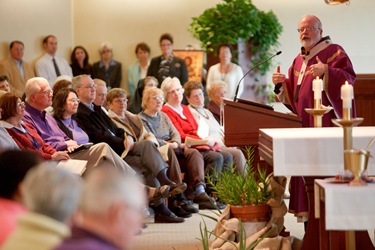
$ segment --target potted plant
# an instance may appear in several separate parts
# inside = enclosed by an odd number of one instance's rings
[[[272,11],[266,12],[259,10],[253,5],[251,0],[223,0],[224,3],[218,3],[215,7],[205,10],[200,16],[192,18],[192,22],[189,27],[189,30],[195,38],[201,41],[201,47],[208,52],[214,52],[221,43],[236,44],[241,41],[248,45],[247,47],[250,51],[251,58],[250,61],[253,65],[256,62],[262,61],[268,58],[272,52],[273,48],[278,45],[278,38],[282,31],[282,26],[279,22],[276,16]],[[263,75],[269,70],[271,63],[269,62],[259,66],[259,72]]]
[[[232,166],[229,171],[223,171],[222,173],[214,172],[213,176],[211,176],[206,180],[219,199],[230,206],[230,212],[232,217],[239,218],[243,222],[254,222],[269,221],[270,206],[267,203],[273,194],[269,187],[270,183],[266,175],[266,171],[262,169],[258,166],[255,171],[253,167],[255,147],[246,147],[246,153],[248,158],[247,163],[247,172],[243,175],[236,173],[234,167]]]

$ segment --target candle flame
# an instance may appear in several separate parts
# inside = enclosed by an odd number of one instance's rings
[[[316,80],[319,80],[319,76],[318,77],[317,75]]]
[[[345,85],[348,85],[348,81],[345,81]]]

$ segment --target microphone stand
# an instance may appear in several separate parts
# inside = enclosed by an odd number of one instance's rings
[[[241,82],[249,73],[255,69],[260,65],[269,61],[276,56],[281,54],[282,52],[283,51],[278,51],[277,53],[273,55],[269,58],[257,64],[244,74],[242,78],[239,81],[236,88],[235,95],[233,100],[234,102],[237,100],[238,90],[239,92],[239,87]]]

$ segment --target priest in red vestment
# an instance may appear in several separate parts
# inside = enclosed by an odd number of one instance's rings
[[[335,109],[323,116],[322,127],[327,127],[332,126],[331,118],[342,118],[342,102],[340,92],[341,87],[347,80],[350,85],[354,83],[356,76],[351,62],[348,56],[344,50],[340,45],[333,44],[329,36],[323,37],[323,30],[321,21],[316,16],[310,15],[306,15],[300,19],[297,31],[298,31],[301,45],[301,52],[297,55],[288,71],[288,77],[281,73],[279,69],[273,74],[272,79],[275,86],[275,91],[278,95],[279,99],[301,118],[303,127],[314,127],[313,117],[305,112],[305,108],[314,108],[314,96],[312,88],[312,82],[317,77],[323,80],[322,104],[326,106],[331,106]],[[307,196],[305,190],[303,181],[301,177],[291,178],[291,191],[289,211],[294,213],[301,221],[306,221],[308,213]],[[355,116],[355,106],[353,101],[353,116]]]

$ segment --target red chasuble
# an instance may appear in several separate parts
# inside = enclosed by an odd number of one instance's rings
[[[322,104],[326,106],[331,105],[335,110],[323,116],[322,126],[327,127],[332,126],[331,118],[342,118],[342,102],[340,92],[341,87],[347,80],[349,84],[353,84],[356,78],[356,75],[353,69],[352,63],[342,47],[336,44],[332,44],[330,38],[326,37],[311,50],[308,55],[299,54],[294,60],[292,65],[289,70],[289,77],[283,85],[284,92],[286,100],[291,106],[296,114],[302,118],[302,127],[313,127],[314,125],[312,116],[305,112],[305,108],[313,108],[314,104],[314,97],[312,89],[312,82],[314,79],[313,75],[309,72],[310,66],[317,63],[317,55],[323,64],[327,64],[323,77],[324,87],[322,94]],[[355,106],[353,101],[353,116],[355,116]]]
[[[325,37],[307,54],[300,53],[294,60],[292,65],[289,70],[289,77],[283,85],[283,91],[279,97],[284,102],[288,103],[297,115],[302,118],[302,127],[314,127],[314,120],[312,116],[305,112],[305,108],[314,108],[314,96],[312,88],[312,83],[314,79],[313,75],[309,72],[310,66],[317,63],[317,55],[321,62],[327,65],[323,76],[324,90],[322,93],[322,104],[326,106],[331,105],[335,110],[323,115],[322,126],[327,127],[333,126],[331,118],[342,118],[342,112],[341,87],[347,80],[349,84],[353,84],[356,78],[350,59],[341,46],[331,43],[330,37]],[[308,201],[305,189],[304,182],[301,177],[292,177],[291,180],[289,211],[295,214],[295,216],[308,217]],[[353,99],[353,116],[355,116],[355,105]]]

